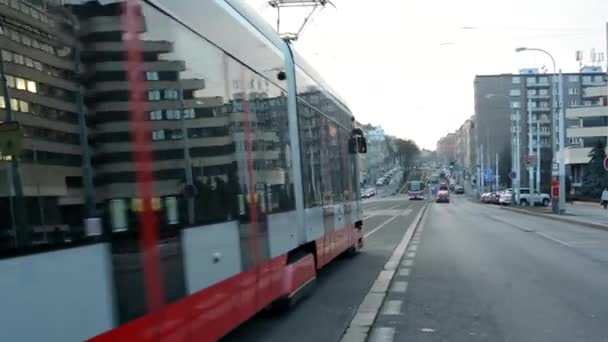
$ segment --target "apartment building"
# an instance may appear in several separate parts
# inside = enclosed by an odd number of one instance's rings
[[[78,40],[75,33],[77,22],[70,12],[62,6],[62,1],[36,1],[0,0],[0,49],[11,103],[5,103],[4,97],[0,95],[0,121],[7,121],[6,107],[11,106],[13,119],[20,122],[25,136],[19,164],[28,223],[34,234],[42,234],[53,227],[62,227],[64,223],[79,220],[80,214],[78,208],[83,204],[81,188],[82,170],[82,146],[80,140],[78,121],[80,115],[84,115],[83,109],[78,107],[78,100],[82,95],[82,89],[77,81],[78,73],[76,59]],[[15,191],[8,168],[8,163],[2,163],[0,174],[0,216],[11,217],[9,225],[14,225],[10,209],[10,198]]]
[[[576,92],[581,96],[570,108],[566,108],[565,114],[567,122],[566,135],[568,146],[565,152],[567,171],[572,181],[572,187],[571,191],[575,193],[579,191],[589,160],[588,154],[598,141],[602,142],[604,146],[608,146],[608,112],[607,101],[608,91],[605,76],[600,68],[587,68],[588,71],[592,71],[596,74],[582,76],[577,80],[580,85],[579,89],[572,87],[570,92]],[[573,76],[572,80],[576,80]]]
[[[528,130],[531,129],[532,154],[536,154],[537,146],[540,146],[541,158],[541,186],[544,191],[548,191],[551,177],[551,164],[553,156],[553,149],[559,148],[558,136],[553,136],[553,125],[557,125],[552,109],[557,107],[557,98],[558,90],[551,74],[542,73],[536,68],[520,69],[519,74],[480,75],[475,78],[475,115],[477,131],[477,145],[484,144],[484,156],[486,160],[494,158],[496,154],[501,155],[501,160],[511,161],[511,155],[515,154],[515,140],[519,130],[520,142],[521,170],[517,170],[521,176],[522,186],[527,186],[529,177],[525,163],[529,143]],[[564,97],[562,101],[565,108],[571,108],[597,105],[599,100],[583,96],[585,88],[604,83],[604,77],[600,67],[584,67],[577,73],[563,73],[562,93]],[[566,140],[566,147],[581,143],[574,136]],[[566,128],[578,124],[574,117],[567,117]],[[501,171],[501,177],[507,177],[512,166],[510,164]],[[502,154],[508,154],[510,158],[502,158]]]

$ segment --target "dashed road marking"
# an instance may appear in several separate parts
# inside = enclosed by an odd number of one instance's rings
[[[414,261],[410,259],[406,259],[402,262],[402,266],[409,267],[411,267],[413,265]]]
[[[387,295],[388,291],[382,292],[374,292],[370,289],[363,300],[358,307],[354,316],[340,340],[340,342],[362,342],[366,341],[371,337],[370,341],[392,341],[395,332],[393,328],[382,329],[381,327],[375,328],[372,334],[374,336],[369,336],[371,327],[380,311],[382,303]],[[397,270],[400,260],[402,259],[416,229],[421,222],[427,208],[426,203],[406,231],[398,245],[395,248],[391,256],[384,266],[383,270],[379,274],[376,280],[380,280],[387,277],[392,271],[392,278]],[[405,292],[407,288],[407,282],[399,281],[394,281],[393,286],[396,290]],[[384,225],[398,217],[398,215],[381,224]],[[364,236],[368,236],[381,227],[378,227]]]
[[[405,281],[395,281],[392,286],[391,288],[391,292],[400,293],[405,293],[407,290],[408,283]]]
[[[385,315],[401,315],[402,313],[401,311],[403,302],[400,300],[389,300],[383,305],[383,309],[382,314]]]
[[[413,251],[417,251],[418,247],[417,245],[413,245],[409,247],[408,250]]]
[[[398,276],[406,277],[410,275],[410,269],[408,268],[400,268],[398,272]]]
[[[406,256],[408,257],[406,258],[413,258],[411,259],[415,258],[416,254],[416,252],[408,252]]]
[[[371,342],[389,342],[394,340],[395,334],[395,328],[391,327],[378,327],[373,329],[369,340]]]

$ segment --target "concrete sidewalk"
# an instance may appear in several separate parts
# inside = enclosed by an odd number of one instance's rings
[[[586,202],[575,202],[566,204],[566,213],[563,215],[559,215],[553,214],[550,207],[524,207],[520,206],[508,207],[503,207],[504,209],[514,211],[545,217],[551,219],[577,224],[581,224],[590,227],[608,230],[608,211],[602,208],[599,203],[595,204]]]

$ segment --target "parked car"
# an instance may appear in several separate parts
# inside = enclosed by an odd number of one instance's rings
[[[379,178],[376,183],[377,186],[381,186],[385,184],[385,178],[381,177],[383,178]]]
[[[531,202],[535,205],[549,206],[551,202],[550,195],[545,193],[541,193],[537,191],[531,196],[529,188],[520,188],[519,203],[521,205],[530,205]]]
[[[501,193],[499,197],[499,204],[502,205],[510,205],[512,201],[512,198],[513,194],[512,189],[507,189]]]
[[[496,191],[498,192],[493,192],[491,196],[491,203],[494,204],[500,204],[500,197],[502,192],[500,191]]]
[[[489,192],[485,193],[484,192],[481,196],[481,199],[482,203],[490,203],[491,193]]]

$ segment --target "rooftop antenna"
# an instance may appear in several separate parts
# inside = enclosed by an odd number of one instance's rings
[[[335,9],[335,5],[329,0],[271,0],[267,3],[272,7],[277,9],[277,23],[276,30],[282,38],[288,41],[294,41],[298,39],[309,20],[317,13],[323,10],[327,4],[332,5]],[[297,32],[281,32],[280,26],[281,22],[281,10],[286,8],[312,8],[303,21]]]

